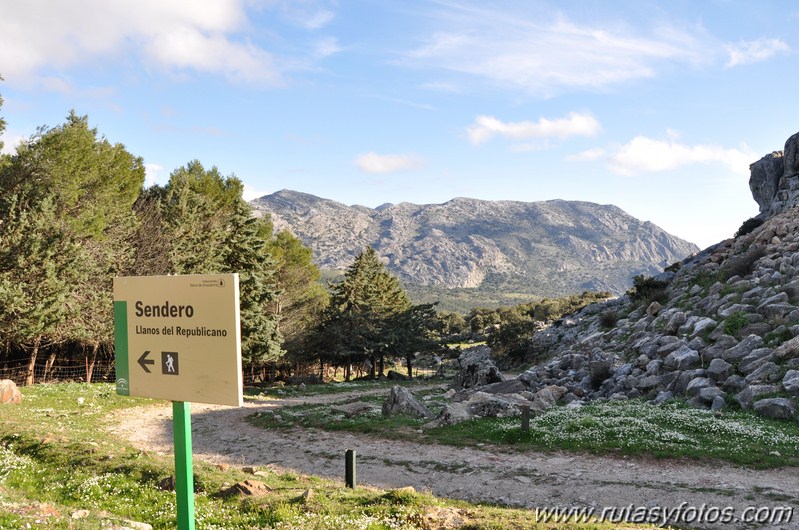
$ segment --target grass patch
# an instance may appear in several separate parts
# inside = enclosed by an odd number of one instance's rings
[[[522,451],[568,450],[610,454],[634,454],[668,458],[718,459],[752,467],[778,467],[799,465],[799,423],[766,419],[746,411],[727,411],[720,415],[676,401],[657,406],[641,400],[611,401],[591,404],[578,408],[557,407],[540,416],[531,419],[530,432],[521,432],[521,418],[481,418],[451,426],[419,431],[428,420],[405,417],[383,417],[380,410],[383,397],[374,396],[362,400],[373,405],[372,411],[352,418],[331,411],[331,404],[282,408],[276,416],[252,417],[251,421],[262,428],[282,428],[301,427],[367,433],[387,438],[426,441],[457,446],[491,444],[510,447]],[[435,414],[443,405],[442,401],[427,401],[428,406]]]
[[[638,400],[597,403],[578,408],[557,407],[530,421],[530,432],[521,432],[519,418],[478,420],[427,433],[435,438],[463,442],[469,440],[511,445],[522,449],[586,451],[600,453],[638,454],[674,458],[718,459],[753,467],[778,467],[799,465],[799,426],[796,422],[768,420],[749,412],[733,411],[717,416],[710,411],[693,408],[681,402],[672,402],[657,406]]]

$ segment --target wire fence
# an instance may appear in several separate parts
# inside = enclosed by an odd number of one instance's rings
[[[97,359],[93,366],[85,359],[50,364],[47,360],[35,364],[33,371],[34,384],[73,382],[112,383],[116,380],[114,359]],[[297,363],[290,366],[269,366],[243,372],[243,382],[244,386],[265,385],[280,380],[291,384],[308,383],[319,383],[334,380],[343,380],[344,374],[343,368],[326,365],[322,367],[317,363]],[[29,359],[13,359],[0,363],[0,379],[9,379],[22,387],[28,379]],[[427,378],[444,377],[452,374],[452,368],[446,364],[438,367],[422,366],[413,368],[413,378]],[[407,369],[399,364],[386,367],[386,373],[392,371],[396,377],[407,376]],[[353,366],[352,379],[368,378],[369,371],[360,366]]]

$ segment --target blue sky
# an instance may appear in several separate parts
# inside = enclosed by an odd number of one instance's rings
[[[0,113],[9,124],[3,139],[6,153],[41,125],[58,126],[73,108],[111,141],[122,143],[148,165],[148,182],[166,183],[170,172],[194,159],[242,179],[248,199],[288,188],[343,202],[374,207],[387,202],[441,203],[455,197],[531,201],[561,198],[611,204],[704,247],[731,236],[743,221],[759,212],[748,188],[748,164],[782,147],[788,137],[799,130],[799,63],[799,5],[791,1],[670,0],[542,1],[414,1],[146,0],[110,2],[106,0],[0,0],[0,93],[5,101]]]

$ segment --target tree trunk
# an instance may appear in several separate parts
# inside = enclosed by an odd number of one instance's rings
[[[93,372],[95,366],[100,344],[98,340],[93,342],[91,360],[88,362],[86,370],[86,382],[91,383]]]
[[[56,359],[56,351],[52,350],[46,362],[45,367],[43,378],[43,382],[48,382],[48,377],[51,373],[52,368]]]
[[[347,362],[345,366],[345,382],[349,382],[351,377],[351,363]]]
[[[379,377],[383,377],[385,376],[384,372],[385,364],[385,358],[383,353],[381,353],[379,359]]]
[[[27,387],[34,384],[35,375],[34,371],[37,358],[41,342],[41,337],[38,337],[34,340],[33,349],[31,350],[29,364],[27,368],[27,373],[25,383]]]
[[[406,357],[406,363],[408,374],[408,378],[411,379],[413,378],[412,367],[412,360],[413,354],[407,354]]]
[[[369,379],[374,380],[376,379],[376,362],[375,355],[371,354],[369,357],[370,366]]]
[[[320,364],[320,371],[319,376],[321,384],[322,383],[324,383],[324,379],[325,371],[324,361],[321,359],[319,360]]]

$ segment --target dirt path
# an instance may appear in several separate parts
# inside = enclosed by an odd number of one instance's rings
[[[259,466],[268,465],[343,480],[345,449],[357,450],[357,483],[387,488],[412,486],[419,490],[428,490],[438,496],[532,508],[594,507],[598,513],[607,508],[652,509],[645,515],[639,511],[640,516],[654,517],[666,509],[690,518],[704,512],[711,519],[725,508],[736,518],[723,524],[695,523],[698,528],[758,528],[799,530],[799,469],[755,470],[725,464],[654,460],[644,458],[599,456],[568,453],[547,454],[506,452],[495,448],[463,448],[379,439],[361,435],[305,429],[281,431],[259,429],[246,422],[244,418],[256,412],[301,402],[330,402],[344,400],[349,396],[340,394],[247,403],[240,409],[192,403],[193,450],[195,458],[214,463]],[[166,453],[172,453],[171,404],[125,410],[123,418],[113,419],[110,430],[128,438],[138,448]],[[766,507],[794,508],[793,520],[770,524],[745,524],[739,519],[744,515],[766,517],[768,513],[752,511]]]

